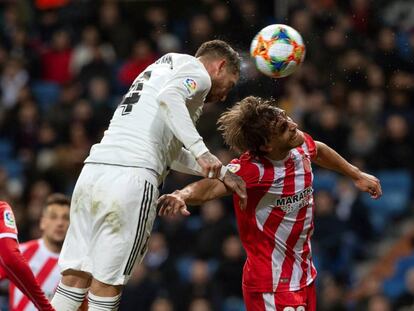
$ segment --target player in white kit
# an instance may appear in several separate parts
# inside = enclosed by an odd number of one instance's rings
[[[158,188],[168,173],[169,169],[221,179],[245,199],[245,188],[242,180],[225,169],[217,158],[210,153],[194,126],[202,112],[204,102],[222,102],[238,80],[240,61],[238,54],[226,42],[215,40],[204,43],[194,56],[172,53],[167,54],[145,69],[135,80],[115,112],[108,128],[99,144],[94,145],[76,184],[72,198],[71,211],[71,222],[59,261],[62,271],[62,280],[52,301],[52,305],[59,311],[77,310],[88,291],[88,310],[116,310],[119,304],[122,287],[127,281],[136,260],[141,261],[145,254],[156,211]]]

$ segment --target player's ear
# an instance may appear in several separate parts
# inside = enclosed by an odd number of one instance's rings
[[[226,68],[227,63],[226,59],[222,59],[218,61],[218,71],[221,72],[225,70]]]
[[[43,231],[44,231],[46,226],[45,222],[45,218],[43,214],[40,219],[40,223],[39,226],[42,232]]]

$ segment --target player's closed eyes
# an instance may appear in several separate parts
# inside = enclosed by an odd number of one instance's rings
[[[279,134],[283,134],[286,131],[288,127],[288,122],[285,120],[281,121],[282,123],[278,126],[278,130]]]

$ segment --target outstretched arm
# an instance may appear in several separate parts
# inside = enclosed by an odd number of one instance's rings
[[[222,182],[216,179],[204,179],[187,186],[181,190],[176,191],[171,194],[162,195],[158,200],[159,214],[161,216],[172,215],[176,215],[179,213],[186,216],[190,215],[187,209],[187,205],[199,205],[205,202],[231,194],[231,190],[228,190]]]
[[[240,206],[243,210],[247,203],[247,199],[246,188],[245,183],[242,178],[233,173],[230,172],[226,166],[222,166],[218,179],[222,181],[228,189],[235,193],[239,196],[240,200]],[[173,161],[171,165],[171,169],[184,173],[195,175],[203,176],[202,169],[188,150],[182,148],[177,158]]]
[[[322,167],[335,171],[344,175],[351,178],[354,182],[355,186],[361,191],[369,193],[373,199],[378,199],[382,195],[382,191],[380,181],[374,176],[361,171],[361,170],[347,161],[334,150],[325,144],[319,141],[315,141],[317,149],[317,154],[316,158],[311,161]]]
[[[23,293],[25,295],[31,300],[38,310],[45,311],[53,311],[53,308],[45,296],[34,276],[27,262],[19,250],[18,243],[14,238],[0,238],[0,266],[3,272]]]

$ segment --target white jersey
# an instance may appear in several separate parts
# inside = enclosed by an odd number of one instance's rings
[[[154,170],[161,176],[165,175],[166,170],[178,156],[183,145],[195,158],[208,151],[201,137],[195,128],[195,124],[202,112],[204,101],[211,87],[211,79],[203,64],[195,57],[183,54],[169,53],[164,56],[146,68],[135,80],[115,112],[109,126],[100,143],[94,145],[85,163],[99,163],[146,168]]]
[[[42,239],[37,239],[21,244],[20,249],[24,258],[26,259],[41,288],[49,300],[51,300],[54,294],[61,277],[60,269],[57,263],[58,262],[59,253],[54,253],[47,249]],[[38,310],[21,291],[12,283],[10,283],[10,310],[15,311],[21,311]]]

